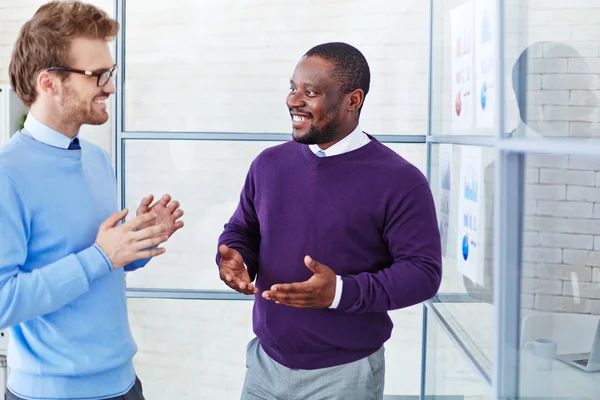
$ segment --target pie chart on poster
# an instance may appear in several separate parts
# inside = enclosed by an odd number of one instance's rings
[[[483,82],[481,89],[480,100],[482,110],[485,110],[487,103],[487,86],[486,82]]]
[[[461,92],[460,90],[457,94],[455,101],[455,107],[456,115],[459,116],[460,116],[462,108],[462,101],[461,96]]]
[[[465,235],[463,239],[462,246],[462,254],[465,261],[468,259],[469,253],[469,239],[468,235]]]

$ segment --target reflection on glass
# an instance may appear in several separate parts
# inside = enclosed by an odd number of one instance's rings
[[[245,357],[246,345],[254,336],[251,329],[251,316],[253,301],[195,301],[144,299],[128,299],[129,318],[133,336],[138,346],[138,352],[134,359],[137,374],[141,381],[146,399],[173,399],[182,400],[213,399],[239,399],[245,374]]]
[[[594,399],[600,391],[600,378],[592,370],[600,370],[600,333],[598,329],[600,317],[600,163],[597,157],[534,154],[526,156],[527,178],[525,185],[525,204],[522,277],[521,364],[521,392],[523,396],[546,398],[563,398]]]
[[[507,136],[511,138],[540,138],[593,137],[599,134],[599,83],[598,70],[593,68],[596,64],[582,55],[581,46],[575,43],[570,44],[552,41],[540,41],[526,47],[521,53],[512,66],[512,86],[514,93],[515,107],[520,118],[517,126]]]
[[[341,8],[338,0],[320,0],[305,8],[294,2],[284,1],[263,2],[258,0],[240,1],[227,0],[210,2],[190,0],[181,0],[167,3],[142,0],[127,0],[126,8],[125,126],[129,131],[181,131],[283,133],[291,132],[291,124],[285,101],[289,88],[289,80],[298,61],[307,50],[320,43],[335,41],[348,42],[362,51],[370,64],[372,78],[362,117],[363,126],[371,132],[386,134],[424,134],[426,130],[428,47],[428,1],[380,1],[367,3],[362,0],[347,0]]]
[[[492,389],[472,364],[467,360],[462,352],[450,338],[433,313],[429,311],[427,331],[426,375],[425,386],[425,394],[427,399],[458,399],[470,399],[485,400],[492,399]]]
[[[246,345],[254,337],[251,326],[252,301],[191,301],[152,299],[128,299],[129,317],[133,335],[138,347],[138,352],[134,360],[136,371],[143,384],[145,399],[207,400],[239,398],[245,375],[245,363]],[[420,389],[421,329],[422,306],[418,305],[389,313],[396,327],[386,345],[386,379],[385,394],[402,395],[416,395]]]
[[[183,219],[185,226],[166,243],[167,252],[153,260],[144,268],[128,275],[128,287],[149,287],[224,290],[228,289],[219,278],[215,258],[218,238],[237,205],[242,187],[251,162],[263,149],[278,144],[277,142],[235,142],[176,140],[171,141],[149,140],[126,140],[125,183],[126,207],[132,211],[136,209],[141,199],[149,194],[157,196],[168,193],[181,202],[181,207],[185,213]],[[417,166],[421,171],[425,172],[425,144],[386,144],[393,150]]]
[[[492,372],[494,325],[493,288],[493,220],[495,152],[494,148],[442,144],[432,146],[431,163],[431,187],[434,195],[441,234],[443,257],[443,278],[439,293],[442,295],[451,293],[456,295],[453,300],[432,305],[451,325],[484,372],[490,376]]]

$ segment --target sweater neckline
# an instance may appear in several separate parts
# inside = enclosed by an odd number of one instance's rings
[[[359,148],[351,151],[336,155],[323,157],[320,157],[313,153],[308,145],[299,144],[302,146],[302,151],[304,155],[308,160],[308,161],[317,166],[334,163],[355,158],[369,152],[376,147],[379,142],[374,137],[370,135],[365,132],[366,135],[371,139],[370,142]]]
[[[74,150],[64,149],[52,146],[38,141],[24,134],[19,130],[15,135],[17,140],[21,141],[24,144],[33,148],[34,150],[42,152],[49,155],[63,158],[67,158],[77,160],[81,160],[82,154],[82,149]],[[80,139],[80,145],[82,142]]]

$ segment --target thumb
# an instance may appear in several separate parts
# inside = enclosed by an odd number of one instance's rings
[[[228,259],[234,258],[236,250],[232,249],[225,245],[221,245],[219,248],[219,251],[223,258]]]
[[[115,227],[118,222],[125,218],[128,213],[128,209],[124,209],[122,210],[114,213],[106,220],[100,225],[100,230],[104,230]]]
[[[304,261],[305,264],[313,273],[318,274],[322,273],[325,266],[325,265],[322,264],[311,258],[309,255],[305,256]]]

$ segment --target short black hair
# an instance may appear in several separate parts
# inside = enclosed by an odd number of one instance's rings
[[[346,43],[340,42],[330,42],[315,46],[308,51],[305,55],[307,57],[313,56],[321,58],[334,64],[334,68],[332,72],[334,78],[339,83],[342,93],[346,94],[361,88],[365,96],[368,93],[370,85],[370,70],[366,59],[362,53],[356,48]]]

